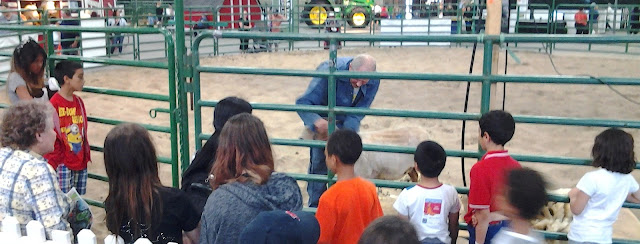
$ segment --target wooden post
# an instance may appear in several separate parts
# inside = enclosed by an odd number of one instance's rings
[[[501,31],[502,4],[502,1],[509,1],[507,0],[486,0],[487,10],[487,16],[485,24],[485,34],[490,35],[499,35]],[[492,110],[501,108],[500,104],[497,99],[497,84],[492,82],[491,87],[491,92],[490,107]],[[499,52],[499,45],[493,45],[492,56],[492,63],[491,74],[496,74],[498,70]]]

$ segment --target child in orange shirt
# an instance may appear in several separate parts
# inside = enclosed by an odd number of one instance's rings
[[[320,235],[319,244],[329,243],[334,244],[346,243],[351,244],[357,243],[365,228],[375,219],[383,215],[376,189],[374,184],[355,175],[354,168],[355,163],[362,153],[362,142],[360,136],[354,131],[343,129],[333,132],[327,142],[325,152],[327,167],[337,174],[337,182],[324,193],[320,198],[316,216],[320,225]]]

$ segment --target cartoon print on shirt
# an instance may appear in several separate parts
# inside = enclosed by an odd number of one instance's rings
[[[71,124],[62,131],[66,133],[69,146],[74,153],[77,154],[81,151],[82,147],[82,133],[80,133],[79,125],[75,124]]]

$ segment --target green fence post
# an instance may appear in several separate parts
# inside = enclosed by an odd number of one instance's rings
[[[335,111],[336,101],[336,80],[335,73],[337,69],[337,42],[339,41],[332,37],[329,41],[330,43],[330,62],[329,70],[330,74],[328,78],[328,119],[329,117],[328,133],[329,135],[335,131],[336,127],[336,115]],[[328,170],[327,179],[330,180],[334,178],[334,172]],[[333,184],[329,180],[329,185]]]
[[[289,16],[288,17],[288,29],[289,33],[294,33],[295,28],[294,27],[296,26],[294,26],[297,20],[297,18],[295,18],[298,6],[297,7],[298,1],[291,1],[291,7],[288,12]],[[292,51],[294,47],[294,41],[290,40],[288,40],[288,51]]]
[[[483,59],[483,75],[481,99],[481,105],[480,110],[481,114],[487,113],[490,109],[491,95],[491,86],[492,80],[491,82],[492,70],[492,58],[493,42],[488,38],[486,38],[490,36],[483,36],[487,39],[484,40]]]
[[[45,32],[46,36],[47,48],[48,58],[49,60],[46,62],[50,65],[48,65],[49,73],[50,76],[53,76],[55,68],[55,65],[53,65],[53,61],[49,58],[54,54],[55,54],[55,47],[53,41],[53,31],[52,31],[48,29]],[[44,21],[45,19],[45,25],[48,26],[49,24],[48,14],[49,13],[45,12]]]
[[[178,105],[176,97],[176,65],[175,46],[171,34],[164,30],[163,31],[167,48],[166,52],[168,57],[167,61],[169,81],[169,104],[171,113],[170,114],[170,128],[171,132],[170,136],[171,144],[171,154],[172,176],[172,181],[173,187],[179,187],[179,165],[178,152],[179,154],[178,145],[178,126],[177,128],[179,114]]]
[[[466,32],[466,23],[464,19],[464,6],[458,10],[458,34],[463,34],[462,28],[463,29],[464,27]],[[462,46],[462,43],[457,43],[458,48],[459,47]]]
[[[186,170],[189,164],[189,146],[188,115],[188,110],[187,93],[185,88],[186,84],[186,78],[184,68],[184,61],[186,53],[185,41],[184,20],[183,0],[175,0],[175,12],[174,19],[176,28],[175,30],[176,48],[175,52],[177,64],[180,64],[177,68],[178,100],[179,114],[179,118],[178,122],[180,134],[180,160],[182,171]]]
[[[618,1],[614,1],[614,7],[613,20],[613,24],[612,29],[614,36],[616,33],[616,27],[617,19],[618,5]]]
[[[198,150],[202,147],[202,139],[200,139],[200,135],[202,132],[202,120],[200,100],[201,100],[200,77],[200,71],[197,70],[200,64],[199,55],[199,49],[200,41],[204,37],[197,37],[193,44],[191,48],[193,54],[191,62],[192,64],[192,68],[193,80],[192,78],[193,105],[194,121],[195,149]],[[214,38],[214,42],[215,40],[218,38]]]
[[[428,21],[427,26],[427,35],[430,35],[431,27],[431,18],[428,18],[427,21]],[[429,41],[428,43],[427,41],[427,45],[430,45]],[[430,16],[430,13],[429,14]]]
[[[404,27],[403,23],[404,21],[404,15],[403,15],[400,20],[400,35],[403,35],[403,31]],[[401,40],[400,42],[400,46],[403,46],[403,42]]]
[[[515,29],[515,34],[519,33],[519,23],[520,13],[520,9],[518,4],[516,4],[516,21],[514,29]],[[517,48],[518,43],[516,42],[515,41],[514,46]]]

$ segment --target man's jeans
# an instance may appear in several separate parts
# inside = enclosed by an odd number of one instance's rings
[[[491,243],[491,241],[499,231],[501,229],[508,226],[508,222],[506,221],[499,221],[498,223],[489,225],[488,228],[484,243],[487,244]],[[469,243],[471,244],[475,244],[476,241],[475,234],[476,231],[474,227],[470,225],[468,226],[469,238]]]
[[[580,242],[569,240],[568,243],[571,244],[596,244],[598,243],[592,242]]]
[[[112,44],[110,52],[112,54],[114,54],[116,48],[118,49],[119,53],[122,53],[124,36],[122,35],[116,35],[110,38],[112,38]]]
[[[327,175],[327,169],[324,152],[325,148],[310,147],[310,165],[308,171],[309,174],[316,174]],[[317,207],[318,205],[320,196],[327,190],[327,184],[324,182],[315,182],[309,181],[307,186],[307,190],[309,197],[309,207]]]
[[[437,238],[426,238],[422,240],[419,242],[422,244],[445,244],[445,243],[441,241]]]

